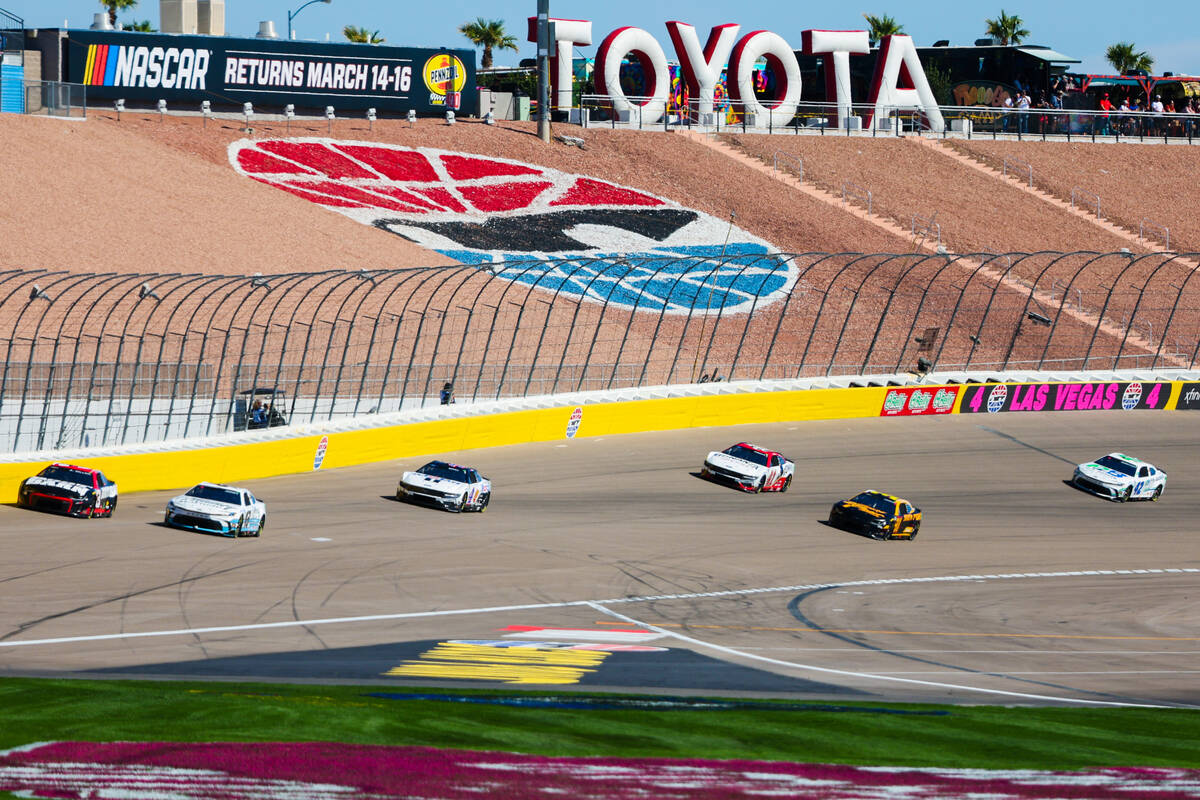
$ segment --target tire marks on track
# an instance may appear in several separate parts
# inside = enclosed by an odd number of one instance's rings
[[[825,628],[812,620],[800,610],[800,604],[807,599],[840,587],[824,587],[798,595],[790,600],[787,607],[790,614],[798,621],[812,631],[863,650],[935,667],[947,671],[1005,680],[1037,687],[1043,690],[1065,691],[1098,697],[1117,702],[1141,705],[1145,702],[1136,698],[1083,688],[1019,677],[1011,674],[980,670],[923,657],[875,645],[852,637],[841,632]]]

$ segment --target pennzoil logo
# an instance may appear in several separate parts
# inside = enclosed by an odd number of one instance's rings
[[[466,82],[466,69],[462,60],[452,54],[442,53],[429,58],[422,69],[422,75],[426,86],[430,92],[429,103],[435,106],[445,106],[456,109],[460,106],[461,92]]]

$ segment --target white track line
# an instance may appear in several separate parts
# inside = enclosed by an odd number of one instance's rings
[[[1044,700],[1093,706],[1103,706],[1149,708],[1200,708],[1200,706],[1182,705],[1162,705],[1090,700],[1026,693],[899,677],[895,676],[849,671],[785,661],[755,654],[707,642],[643,622],[605,607],[598,603],[590,602],[586,604],[599,612],[627,623],[637,625],[703,649],[792,669],[803,670],[841,676],[902,683],[929,687],[1035,700]]]
[[[877,579],[693,593],[617,598],[602,600],[585,600],[434,611],[413,612],[236,625],[64,637],[30,640],[0,641],[0,648],[73,643],[109,640],[301,627],[332,624],[355,623],[561,608],[609,605],[704,598],[737,597],[751,594],[794,593],[830,588],[930,583],[967,582],[991,580],[1061,578],[1072,577],[1185,574],[1199,574],[1200,568],[1095,570],[1039,573],[982,574],[909,578]]]

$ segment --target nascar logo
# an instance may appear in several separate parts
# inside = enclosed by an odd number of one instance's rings
[[[211,58],[211,52],[205,49],[94,44],[88,46],[82,81],[84,85],[193,90],[206,90],[206,77]]]
[[[1137,407],[1142,397],[1143,389],[1141,383],[1130,383],[1127,387],[1122,396],[1122,408],[1125,410],[1131,410]]]
[[[282,140],[241,140],[229,145],[229,159],[238,172],[376,228],[393,233],[464,264],[473,265],[501,279],[534,286],[546,293],[653,314],[728,315],[761,309],[785,297],[799,276],[793,261],[778,258],[774,247],[725,221],[648,193],[587,176],[505,159],[427,148],[408,148],[376,143],[307,138]]]
[[[987,402],[987,409],[989,413],[995,413],[1000,412],[1003,408],[1008,396],[1008,388],[1003,384],[998,384],[993,388],[989,394]]]
[[[576,407],[572,412],[568,421],[565,433],[567,439],[573,439],[576,435],[581,423],[583,412],[582,407]]]

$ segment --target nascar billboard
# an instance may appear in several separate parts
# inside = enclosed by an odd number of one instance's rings
[[[362,110],[373,107],[382,112],[404,113],[411,109],[421,114],[443,114],[447,109],[469,115],[479,114],[473,50],[431,49],[200,36],[71,30],[66,57],[69,81],[87,86],[88,97],[149,102],[165,99],[169,104],[197,105],[207,99],[215,106],[240,106],[247,101],[266,110],[292,104],[300,108]]]

